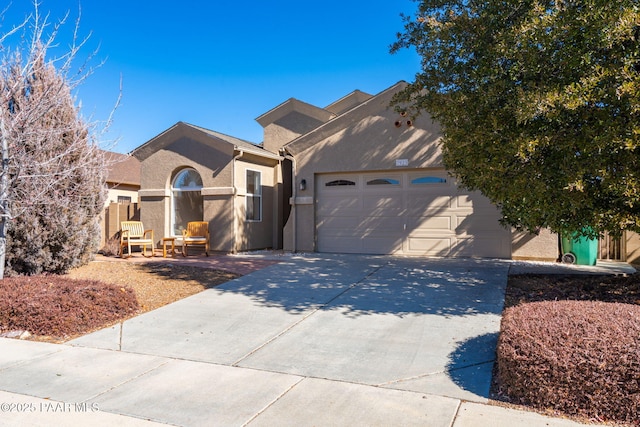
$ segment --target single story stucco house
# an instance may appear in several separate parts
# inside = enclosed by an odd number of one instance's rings
[[[479,193],[462,191],[443,167],[440,146],[441,130],[426,113],[414,120],[397,112],[390,104],[393,95],[405,87],[406,82],[400,82],[376,95],[355,91],[323,108],[291,98],[256,119],[264,129],[264,141],[259,145],[183,122],[179,122],[131,152],[141,163],[141,187],[139,194],[141,218],[146,228],[153,228],[158,242],[164,236],[179,236],[189,220],[209,221],[212,251],[231,252],[275,248],[291,251],[315,251],[319,252],[542,259],[555,260],[558,254],[557,236],[544,231],[538,235],[517,232],[499,225],[499,210]]]

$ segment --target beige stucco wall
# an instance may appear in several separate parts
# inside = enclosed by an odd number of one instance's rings
[[[302,134],[295,132],[282,126],[278,123],[272,123],[264,128],[264,140],[263,144],[265,149],[276,154],[283,145],[293,140]],[[309,119],[302,116],[301,119]]]
[[[265,161],[255,156],[245,154],[242,158],[238,159],[235,166],[235,183],[236,189],[234,215],[237,231],[237,239],[235,245],[236,251],[270,248],[277,246],[277,241],[274,242],[274,222],[278,212],[273,199],[277,200],[276,191],[278,180],[274,163]],[[262,195],[262,221],[245,221],[246,207],[246,170],[257,171],[261,173]]]
[[[538,235],[525,232],[512,231],[512,259],[533,259],[551,261],[555,261],[558,257],[558,235],[549,231],[543,228]]]
[[[298,137],[307,133],[325,123],[336,115],[331,112],[310,104],[291,98],[267,113],[256,119],[264,128],[263,148],[273,153],[278,153],[282,146]]]
[[[297,146],[290,146],[296,159],[296,176],[295,189],[296,197],[292,198],[295,210],[285,227],[284,236],[284,246],[286,250],[307,251],[315,251],[315,174],[345,171],[368,171],[442,167],[442,161],[439,143],[441,135],[440,128],[427,114],[423,114],[409,125],[406,123],[411,119],[402,116],[389,107],[390,95],[374,99],[358,108],[357,116],[349,115],[336,119],[338,132],[334,133],[319,129],[320,138],[318,142],[301,140],[296,141]],[[300,181],[306,180],[306,190],[300,190]],[[397,161],[405,161],[409,165],[397,166]],[[298,236],[294,242],[294,232]],[[400,122],[400,126],[396,126],[396,122]]]
[[[141,181],[144,189],[160,189],[169,188],[174,171],[178,171],[185,167],[192,167],[200,173],[203,181],[203,187],[227,187],[231,185],[232,179],[232,169],[230,161],[233,156],[233,146],[222,142],[205,144],[189,138],[183,137],[153,154],[143,161],[141,165]],[[167,174],[168,170],[173,174]]]
[[[235,252],[235,246],[234,229],[235,225],[233,217],[234,207],[234,197],[230,190],[229,194],[215,195],[205,195],[203,198],[203,214],[204,220],[209,221],[210,239],[210,247],[212,251],[228,252]]]
[[[626,262],[636,264],[640,264],[640,236],[636,233],[628,231],[630,232],[626,232],[626,236],[625,245],[623,245],[623,249],[626,245]]]
[[[211,243],[211,250],[229,251],[233,250],[233,227],[227,218],[233,218],[232,162],[234,146],[221,142],[210,141],[206,144],[187,137],[180,137],[175,141],[154,153],[141,162],[141,188],[139,200],[142,220],[146,228],[153,229],[156,242],[160,242],[161,238],[172,235],[171,224],[171,183],[177,172],[185,168],[194,168],[200,175],[203,182],[204,210],[205,220],[214,219],[221,221],[214,227],[210,225]]]
[[[277,153],[282,146],[283,145],[282,141],[288,142],[300,135],[275,124],[270,124],[263,129],[263,145],[265,149],[271,152]]]
[[[108,195],[105,201],[105,208],[111,203],[118,203],[118,196],[131,197],[131,203],[138,203],[138,194],[139,186],[135,186],[120,184],[116,187],[112,187],[108,189]]]
[[[274,200],[278,179],[275,169],[278,165],[278,159],[267,158],[244,151],[235,149],[233,144],[205,137],[205,142],[175,132],[177,139],[169,144],[162,144],[159,149],[143,159],[141,163],[141,174],[142,188],[139,193],[141,219],[146,227],[154,230],[154,236],[157,243],[164,237],[172,235],[171,224],[171,185],[176,174],[185,168],[194,168],[200,175],[203,182],[203,219],[209,222],[210,238],[210,246],[212,251],[233,252],[253,249],[270,248],[274,246],[274,222],[277,212]],[[262,222],[246,222],[245,217],[246,169],[259,170],[262,176],[263,196]]]
[[[409,117],[403,116],[389,107],[390,96],[380,96],[366,103],[356,119],[347,115],[334,120],[343,122],[344,126],[334,133],[320,129],[321,138],[315,140],[304,136],[289,147],[296,160],[295,197],[290,201],[295,208],[284,230],[284,249],[297,251],[316,251],[315,232],[315,179],[317,174],[347,171],[385,171],[439,168],[443,167],[440,144],[441,130],[428,114],[422,114],[408,126]],[[538,236],[527,233],[512,232],[512,254],[513,258],[551,260],[557,259],[557,236],[544,230]],[[300,181],[306,180],[306,190],[300,190]],[[397,166],[398,159],[408,166]]]

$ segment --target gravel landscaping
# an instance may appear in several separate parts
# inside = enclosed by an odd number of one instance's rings
[[[122,320],[176,301],[233,279],[240,276],[230,272],[191,266],[182,266],[175,263],[131,263],[118,260],[95,261],[74,270],[63,276],[40,276],[7,278],[0,282],[0,335],[53,342],[62,342],[118,322]]]

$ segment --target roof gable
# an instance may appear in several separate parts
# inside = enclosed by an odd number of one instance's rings
[[[364,103],[374,96],[363,92],[359,90],[356,90],[326,107],[324,109],[333,113],[337,116],[342,114],[358,105]]]
[[[282,119],[288,115],[294,112],[301,114],[322,123],[327,121],[334,117],[334,114],[326,110],[293,98],[291,98],[264,114],[255,119],[261,126],[265,127]]]
[[[186,136],[209,145],[214,144],[227,144],[236,150],[250,152],[256,155],[271,158],[280,158],[276,154],[270,153],[259,146],[250,142],[211,130],[180,121],[155,137],[133,150],[130,154],[142,162],[156,152],[165,148],[181,137]]]
[[[345,106],[350,104],[356,99],[366,99],[365,101],[358,104],[344,112],[340,115],[290,142],[283,147],[288,153],[294,155],[302,152],[314,145],[323,139],[348,127],[371,115],[372,112],[390,108],[390,103],[393,96],[406,87],[407,83],[402,80],[394,85],[374,96],[357,91],[329,106],[338,110],[340,105]]]

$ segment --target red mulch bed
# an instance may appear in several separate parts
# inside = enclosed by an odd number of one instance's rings
[[[579,421],[611,422],[621,425],[640,425],[640,318],[640,273],[627,276],[559,275],[517,275],[509,278],[497,355],[493,392],[496,399],[525,406],[548,414],[576,416]]]
[[[26,330],[35,335],[64,339],[71,336],[85,333],[135,314],[138,310],[138,302],[133,291],[128,288],[96,281],[74,280],[65,277],[53,275],[49,276],[25,276],[5,278],[0,281],[0,333],[16,330]]]
[[[572,300],[589,301],[617,302],[632,304],[640,304],[640,273],[631,275],[516,275],[510,276],[505,299],[505,308],[524,303],[539,301]]]

